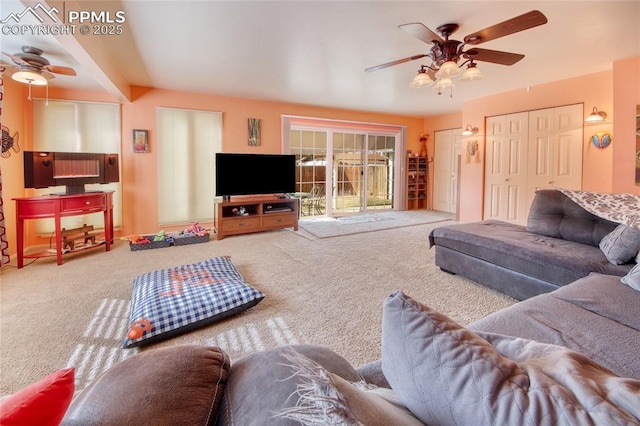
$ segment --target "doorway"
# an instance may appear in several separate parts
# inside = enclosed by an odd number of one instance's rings
[[[340,216],[396,208],[398,202],[396,198],[399,169],[396,164],[396,154],[400,138],[400,134],[388,134],[363,131],[325,128],[321,129],[298,128],[291,126],[289,153],[296,155],[297,166],[296,179],[296,196],[300,198],[302,216]]]

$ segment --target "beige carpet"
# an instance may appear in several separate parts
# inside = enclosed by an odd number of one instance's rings
[[[77,388],[82,389],[88,382],[119,361],[137,353],[138,349],[125,350],[120,348],[127,326],[132,281],[135,276],[156,269],[194,262],[221,255],[229,255],[248,282],[267,295],[262,302],[244,313],[182,336],[152,346],[187,344],[219,345],[227,350],[233,359],[267,348],[290,343],[305,343],[325,345],[338,352],[356,366],[379,359],[380,351],[382,302],[390,292],[399,289],[465,324],[512,304],[514,300],[464,279],[441,272],[433,263],[433,250],[428,249],[427,234],[437,224],[420,225],[320,239],[302,229],[297,232],[286,230],[232,237],[201,244],[131,252],[126,243],[119,241],[111,252],[104,252],[102,248],[66,256],[64,264],[57,267],[55,258],[41,259],[20,270],[10,267],[2,268],[0,275],[0,395],[14,392],[53,371],[68,366],[76,366]]]

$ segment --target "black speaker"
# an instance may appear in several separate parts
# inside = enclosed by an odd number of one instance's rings
[[[119,167],[118,154],[104,154],[104,158],[103,177],[102,183],[119,182]]]
[[[24,184],[25,188],[45,188],[51,186],[55,186],[54,171],[53,163],[54,159],[53,153],[49,152],[32,152],[26,151],[24,154]]]

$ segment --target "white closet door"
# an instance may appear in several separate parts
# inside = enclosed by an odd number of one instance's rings
[[[433,209],[446,212],[455,213],[457,208],[457,195],[458,165],[457,158],[461,151],[460,145],[461,137],[460,138],[461,128],[447,130],[435,131],[434,148],[434,182]]]
[[[557,187],[569,189],[582,189],[582,160],[583,126],[582,120],[583,108],[581,104],[560,107],[534,111],[530,111],[530,134],[528,158],[529,162],[529,205],[536,190],[543,188],[552,188]]]
[[[526,220],[528,208],[526,204],[527,178],[527,164],[526,159],[528,139],[528,112],[507,115],[487,118],[486,154],[485,175],[484,218],[518,223]]]

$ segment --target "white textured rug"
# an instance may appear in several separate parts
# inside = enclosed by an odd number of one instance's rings
[[[435,223],[451,220],[455,219],[455,215],[451,213],[429,210],[417,210],[413,211],[385,211],[354,215],[337,218],[326,217],[316,218],[300,219],[299,226],[317,238],[322,239],[397,228]]]

